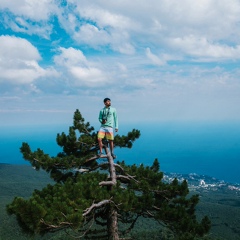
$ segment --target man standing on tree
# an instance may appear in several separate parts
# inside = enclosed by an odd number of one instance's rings
[[[100,110],[99,116],[99,120],[101,124],[101,125],[100,129],[98,133],[98,140],[100,152],[98,156],[100,157],[104,156],[102,154],[103,143],[102,145],[102,140],[105,136],[108,141],[109,141],[111,154],[114,160],[116,157],[114,154],[114,144],[113,142],[114,138],[114,134],[113,130],[115,126],[115,128],[116,133],[118,130],[118,120],[117,113],[115,108],[111,107],[111,101],[109,98],[105,98],[103,102],[104,102],[105,107],[104,108]]]

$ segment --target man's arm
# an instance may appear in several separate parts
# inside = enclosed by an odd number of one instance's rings
[[[99,122],[102,123],[102,113],[103,115],[102,110],[100,110],[99,115]]]
[[[117,132],[118,130],[118,118],[116,109],[115,109],[113,117],[114,116],[115,131]]]

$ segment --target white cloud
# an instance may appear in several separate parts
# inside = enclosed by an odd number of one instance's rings
[[[111,3],[104,1],[95,1],[91,4],[87,1],[80,1],[72,0],[70,9],[64,8],[65,16],[61,21],[64,27],[72,36],[77,43],[87,45],[97,49],[100,47],[109,47],[114,51],[126,54],[133,54],[137,52],[136,46],[143,46],[146,48],[153,44],[158,50],[164,48],[167,54],[172,55],[171,44],[169,47],[169,41],[173,43],[177,39],[181,39],[185,40],[191,36],[196,39],[196,43],[193,47],[199,47],[197,41],[204,39],[213,46],[207,46],[206,57],[218,58],[224,55],[224,58],[231,59],[232,55],[239,53],[234,51],[239,44],[240,33],[238,30],[238,23],[240,20],[240,3],[236,0],[223,0],[220,2],[216,0],[205,0],[197,1],[185,0],[181,1],[171,0],[163,0],[159,1],[153,0],[149,2],[139,1],[134,2],[124,1]],[[180,44],[175,46],[174,52],[178,46],[182,55],[189,54],[189,51]],[[231,54],[214,54],[215,51],[219,52],[228,50],[231,49]],[[69,10],[72,14],[66,14]],[[77,8],[72,8],[74,4]],[[205,55],[203,50],[202,55]]]
[[[78,6],[77,9],[81,17],[86,19],[90,19],[95,23],[101,28],[109,28],[121,30],[132,29],[139,27],[139,23],[135,22],[131,15],[129,16],[124,13],[121,13],[121,11],[117,11],[117,9],[110,8],[104,4],[101,5],[101,2],[98,1],[98,3],[89,5],[89,4],[85,5],[85,6],[76,2]]]
[[[0,78],[0,82],[10,82],[14,84],[27,84],[31,83],[38,78],[41,77],[50,75],[55,74],[54,71],[48,69],[44,69],[39,66],[38,61],[42,59],[37,49],[29,42],[25,39],[11,36],[5,36],[1,35],[0,38],[0,69],[1,73]]]
[[[160,66],[165,64],[167,62],[165,61],[162,59],[161,59],[157,56],[151,52],[150,48],[147,48],[146,51],[146,56],[151,60],[153,64],[158,65]]]
[[[105,31],[97,28],[96,26],[88,24],[84,24],[86,25],[81,26],[79,31],[74,33],[74,37],[75,41],[81,44],[87,44],[91,46],[95,47],[103,45],[106,45],[111,42],[110,41],[111,39],[109,34]]]
[[[49,17],[52,13],[52,12],[56,11],[56,7],[55,2],[54,0],[40,0],[42,1],[34,0],[24,0],[10,1],[0,0],[0,9],[7,9],[13,13],[14,14],[19,16],[23,16],[26,18],[33,20],[40,21],[44,20],[44,21],[49,19]]]
[[[209,44],[214,45],[207,48],[206,57],[210,56],[217,59],[223,55],[230,60],[233,55],[239,54],[235,50],[240,43],[240,33],[238,29],[240,18],[240,2],[236,0],[202,0],[198,1],[186,0],[179,1],[175,0],[150,0],[150,2],[146,2],[142,0],[131,2],[124,0],[120,2],[113,2],[96,0],[90,3],[84,0],[80,1],[74,0],[69,1],[64,5],[57,1],[51,0],[45,0],[41,1],[33,0],[19,0],[14,2],[10,1],[0,0],[0,8],[9,10],[14,16],[5,13],[4,22],[5,26],[11,28],[15,31],[38,35],[45,38],[50,38],[52,32],[58,30],[53,28],[52,16],[56,16],[67,33],[75,40],[77,44],[84,45],[100,50],[106,47],[123,54],[135,54],[139,49],[154,45],[158,50],[164,48],[167,54],[172,55],[172,51],[169,41],[173,42],[180,38],[185,42],[190,35],[195,39],[196,43],[193,47],[198,46],[204,38]],[[176,45],[175,47],[179,46],[179,52],[184,55],[193,52],[182,46],[185,43]],[[232,54],[219,54],[213,55],[213,51],[220,52],[230,50]]]
[[[240,45],[234,46],[236,47],[228,46],[225,44],[213,43],[209,42],[206,38],[197,38],[193,36],[187,36],[183,38],[180,38],[170,39],[169,42],[172,47],[181,51],[185,54],[188,55],[195,57],[200,57],[199,61],[205,58],[206,59],[214,61],[214,59],[216,60],[235,59],[239,59],[240,57]]]
[[[67,49],[67,48],[60,47],[58,50],[59,54],[54,57],[54,62],[58,65],[68,67],[72,67],[70,66],[79,64],[83,65],[87,65],[87,60],[85,56],[84,55],[81,50],[78,50],[71,47]]]
[[[99,68],[98,68],[94,62],[92,62],[88,61],[84,55],[81,50],[78,50],[71,47],[67,49],[63,47],[59,48],[59,53],[54,57],[54,61],[56,65],[62,67],[60,68],[63,74],[66,74],[66,78],[71,80],[68,81],[73,85],[77,86],[81,86],[98,87],[103,85],[108,79],[107,75]],[[66,71],[66,73],[63,72]]]
[[[10,28],[15,32],[28,33],[26,34],[32,35],[34,34],[42,37],[46,39],[49,39],[50,35],[52,32],[52,25],[49,24],[44,22],[39,22],[41,23],[35,22],[30,22],[21,17],[17,17],[14,19],[13,19],[7,15],[4,16],[5,24],[8,28]]]
[[[113,96],[125,113],[127,104],[130,110],[134,109],[135,120],[142,116],[141,110],[147,108],[155,115],[155,119],[164,118],[169,108],[172,112],[168,118],[178,117],[178,113],[189,107],[197,115],[197,108],[203,103],[203,111],[211,106],[206,112],[206,117],[219,102],[218,99],[225,101],[225,111],[229,105],[234,109],[229,115],[239,115],[239,108],[236,104],[240,98],[239,70],[240,40],[239,24],[240,20],[240,0],[201,0],[197,1],[187,0],[111,1],[101,0],[91,1],[87,0],[49,1],[24,0],[12,1],[0,0],[2,32],[11,33],[21,37],[0,36],[0,43],[0,87],[2,92],[7,83],[11,82],[9,92],[5,91],[6,97],[13,95],[21,96],[24,88],[39,96],[44,100],[46,95],[61,94],[61,105],[66,104],[66,96],[74,96],[67,108],[79,104],[78,95],[84,95],[94,106],[95,98],[105,97],[107,84],[109,96]],[[60,105],[58,97],[55,105]],[[223,114],[221,109],[217,116]],[[189,110],[187,117],[192,116]],[[44,107],[48,107],[49,99]],[[28,92],[25,91],[26,101]],[[41,37],[32,36],[33,34]]]
[[[120,33],[115,29],[111,30],[107,30],[99,28],[94,25],[89,24],[85,24],[80,27],[79,31],[74,32],[73,37],[77,43],[82,44],[86,44],[94,48],[98,49],[101,47],[111,46],[112,49],[118,52],[125,54],[132,54],[136,51],[132,45],[129,41],[129,37],[127,32],[120,32]]]
[[[34,34],[40,36],[44,38],[49,39],[50,35],[52,32],[52,25],[48,22],[51,16],[56,14],[58,12],[58,8],[55,4],[55,1],[51,0],[44,0],[40,1],[34,0],[26,0],[10,1],[0,0],[0,12],[2,9],[2,19],[3,23],[2,24],[5,28],[9,29],[9,28],[16,32],[26,33],[30,35]]]
[[[78,67],[74,66],[69,68],[69,72],[78,80],[74,83],[79,86],[84,85],[91,87],[102,85],[104,82],[105,84],[106,79],[104,76],[104,75],[101,70],[93,67],[88,68]]]
[[[126,54],[132,54],[136,51],[130,39],[129,30],[134,29],[138,24],[134,23],[128,16],[125,16],[116,12],[112,12],[103,6],[96,2],[96,4],[94,3],[89,4],[85,2],[71,1],[72,5],[69,3],[69,8],[66,7],[61,9],[62,11],[61,15],[57,15],[62,27],[72,36],[72,37],[78,44],[82,45],[84,44],[96,49],[100,49],[106,47],[106,46],[115,51]],[[73,5],[78,7],[73,7]]]
[[[26,61],[33,60],[37,61],[42,59],[37,49],[30,42],[25,39],[17,37],[5,35],[1,35],[3,36],[0,36],[0,50],[1,58],[3,58],[6,60],[21,60]]]

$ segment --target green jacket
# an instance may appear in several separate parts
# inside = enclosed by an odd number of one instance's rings
[[[102,127],[110,127],[118,129],[118,120],[117,113],[115,108],[111,107],[108,108],[104,107],[104,108],[100,110],[99,116],[99,120],[101,124]],[[102,124],[102,121],[105,117],[106,119],[107,120],[105,124]]]

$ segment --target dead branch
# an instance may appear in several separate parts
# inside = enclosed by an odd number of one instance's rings
[[[61,170],[66,170],[67,168],[63,165],[65,164],[59,163],[53,163],[52,166],[54,167],[61,168]],[[34,158],[34,162],[35,161],[43,165],[45,163],[41,161],[36,158]],[[76,162],[73,162],[72,164],[72,168],[75,164],[76,166]]]
[[[112,186],[116,185],[116,181],[103,181],[98,184],[101,186]]]
[[[161,209],[155,206],[153,206],[153,208],[160,211]]]
[[[98,159],[98,156],[96,155],[86,160],[85,160],[84,164],[85,163]]]
[[[114,166],[120,168],[120,170],[124,173],[125,172],[123,168],[118,164],[115,164],[114,162]]]
[[[126,175],[117,175],[117,179],[123,179],[128,181],[129,182],[132,180],[136,182],[137,183],[139,183],[139,181],[138,181],[133,177],[135,176],[128,175],[124,176]]]
[[[121,175],[117,175],[117,179],[122,179],[130,181],[132,180],[127,176]]]
[[[36,161],[42,164],[44,163],[38,160],[39,159],[34,158],[34,161]]]
[[[76,168],[75,171],[80,173],[89,172],[89,169],[80,168]]]
[[[124,169],[118,164],[114,164],[114,166],[120,168],[120,169],[122,172],[124,174],[130,179],[134,180],[137,184],[138,183],[140,182],[136,180],[135,177],[136,176],[132,176],[126,173]],[[124,176],[122,175],[117,175],[120,176]]]
[[[90,207],[85,210],[84,211],[83,216],[85,216],[89,214],[93,209],[102,207],[103,206],[112,202],[111,200],[102,200],[104,201],[100,201],[100,202],[95,204],[95,203],[90,206]]]
[[[154,217],[154,213],[153,215],[150,211],[147,210],[147,214],[151,217]]]
[[[40,219],[40,222],[44,224],[47,228],[48,229],[59,229],[63,228],[67,226],[71,226],[73,224],[69,222],[61,222],[57,225],[50,224],[46,223],[44,219],[42,219],[44,218]]]

